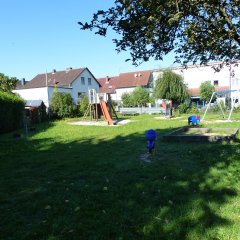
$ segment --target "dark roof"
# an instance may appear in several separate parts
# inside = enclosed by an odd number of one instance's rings
[[[19,87],[18,89],[26,89],[35,88],[46,87],[46,79],[47,81],[47,85],[50,86],[54,86],[57,82],[58,84],[58,86],[69,86],[86,68],[80,68],[76,69],[72,69],[61,71],[59,71],[48,73],[39,74],[30,81],[28,82],[24,85]]]
[[[140,71],[136,72],[132,72],[124,73],[120,73],[119,76],[112,77],[108,77],[102,78],[97,79],[101,86],[100,88],[100,92],[105,93],[111,93],[115,92],[116,89],[120,88],[124,88],[140,86],[147,86],[148,82],[149,83],[151,76],[151,71]]]

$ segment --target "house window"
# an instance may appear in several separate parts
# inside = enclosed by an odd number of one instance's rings
[[[92,85],[91,78],[88,78],[88,85]]]
[[[214,80],[213,83],[214,86],[218,86],[219,85],[218,80]]]
[[[87,94],[85,92],[78,92],[78,98],[82,98]]]
[[[85,85],[85,78],[83,77],[81,77],[81,84],[84,85]]]
[[[86,97],[86,93],[84,92],[78,92],[78,97],[77,102],[80,103],[81,103],[81,102],[84,97],[85,95]]]

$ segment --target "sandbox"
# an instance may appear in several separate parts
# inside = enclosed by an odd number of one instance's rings
[[[237,128],[199,128],[185,127],[177,130],[164,135],[162,139],[167,141],[186,142],[219,142],[223,141],[230,142],[235,140],[239,129]]]

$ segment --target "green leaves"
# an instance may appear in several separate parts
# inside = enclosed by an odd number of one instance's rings
[[[166,70],[165,72],[164,70],[162,77],[159,78],[156,83],[153,94],[155,99],[167,99],[177,103],[181,103],[189,97],[186,86],[185,85],[181,76],[177,74],[170,70]]]
[[[71,93],[63,93],[56,91],[55,90],[52,96],[50,107],[52,113],[54,117],[58,118],[71,117],[74,113],[74,106],[72,98],[70,94]]]
[[[126,107],[143,106],[150,102],[150,99],[148,91],[144,88],[138,85],[132,93],[129,93],[125,92],[122,96],[123,106]]]
[[[212,95],[212,94],[215,90],[214,86],[210,84],[212,83],[210,81],[206,81],[202,83],[201,82],[200,89],[200,95],[201,99],[205,101],[209,101]]]
[[[24,102],[22,98],[19,97],[19,96],[12,93],[4,92],[0,91],[0,133],[7,132],[17,129],[20,127],[23,119],[24,106]]]
[[[15,88],[18,81],[17,78],[13,77],[10,78],[10,77],[3,75],[5,74],[0,73],[0,91],[6,92],[10,92]]]
[[[132,94],[133,96],[134,105],[138,105],[142,106],[146,105],[149,101],[149,94],[147,90],[142,87],[138,86],[137,86],[133,92]]]
[[[130,50],[131,59],[136,66],[143,61],[148,61],[151,56],[157,60],[161,60],[163,56],[174,50],[176,56],[176,61],[184,65],[188,63],[199,63],[204,64],[210,61],[233,61],[240,58],[240,17],[239,13],[240,9],[239,1],[233,0],[224,1],[186,0],[177,1],[173,0],[164,1],[162,0],[132,0],[130,1],[116,0],[114,6],[105,11],[101,10],[94,14],[91,23],[85,23],[79,22],[81,30],[93,30],[97,34],[105,36],[109,27],[113,29],[119,35],[117,39],[113,39],[116,45],[116,51]]]

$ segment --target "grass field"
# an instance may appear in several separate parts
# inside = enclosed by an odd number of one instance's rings
[[[161,136],[165,133],[187,125],[187,117],[173,120],[156,120],[154,116],[143,115],[131,117],[132,122],[121,126],[75,126],[69,125],[64,121],[45,123],[38,126],[36,132],[31,133],[28,137],[13,138],[11,134],[0,135],[0,240],[17,240],[108,239],[160,239],[193,240],[206,239],[236,240],[240,239],[240,146],[239,135],[236,143],[231,144],[223,143],[219,144],[171,143],[163,142]],[[147,163],[141,160],[141,155],[146,152],[145,131],[151,128],[157,130],[158,138],[156,145],[156,153],[151,162]],[[207,122],[200,127],[231,127],[236,128],[240,127],[240,122],[224,123]]]

